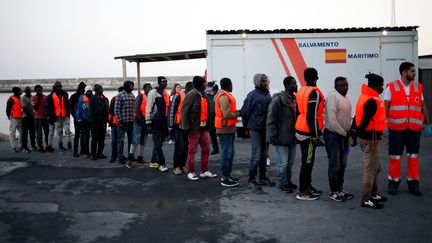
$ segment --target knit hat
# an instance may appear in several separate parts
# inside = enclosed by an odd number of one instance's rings
[[[384,81],[384,79],[380,76],[376,74],[372,73],[368,73],[370,74],[365,75],[365,78],[369,79],[368,80],[368,86],[371,87],[378,87],[383,85]]]
[[[85,93],[89,92],[87,91],[92,91],[92,90],[91,86],[87,85],[85,88]]]
[[[194,85],[195,88],[200,88],[205,82],[204,78],[203,78],[200,76],[194,76],[193,79],[193,81],[192,81]]]
[[[53,86],[53,88],[57,87],[58,86],[62,86],[62,85],[60,81],[56,81]]]

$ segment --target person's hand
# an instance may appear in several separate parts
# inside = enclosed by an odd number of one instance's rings
[[[278,143],[278,139],[277,136],[272,136],[274,137],[270,137],[270,144],[274,145]]]
[[[355,147],[357,144],[357,138],[356,137],[352,137],[350,146],[353,147]]]
[[[425,125],[424,129],[423,130],[423,134],[425,137],[429,137],[432,136],[432,129],[431,125]]]

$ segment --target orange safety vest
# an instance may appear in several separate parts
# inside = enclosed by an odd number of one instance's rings
[[[207,122],[208,118],[208,103],[206,98],[205,97],[201,97],[201,110],[200,121],[203,122]]]
[[[323,129],[324,125],[323,113],[324,109],[324,95],[318,87],[310,86],[303,86],[300,90],[296,95],[296,99],[298,110],[300,114],[297,119],[295,126],[295,130],[306,133],[310,133],[310,130],[308,126],[306,116],[307,118],[307,108],[309,100],[309,97],[312,91],[316,90],[318,92],[320,99],[318,106],[316,117],[317,117],[319,130]]]
[[[10,100],[11,98],[14,102],[13,106],[12,107],[10,117],[13,118],[19,119],[22,118],[22,113],[21,100],[18,98],[14,96],[10,96]]]
[[[139,94],[141,95],[141,99],[140,110],[143,117],[147,116],[146,115],[146,108],[147,102],[145,94]]]
[[[356,105],[356,110],[355,121],[358,128],[363,118],[364,114],[364,107],[367,101],[371,99],[375,101],[377,106],[377,110],[374,116],[370,121],[368,125],[365,129],[365,131],[376,131],[381,132],[385,130],[386,124],[386,117],[384,105],[383,101],[379,97],[378,92],[369,87],[365,84],[362,84],[361,94]]]
[[[424,116],[422,112],[422,92],[423,88],[421,84],[415,82],[411,82],[410,87],[410,92],[408,101],[402,82],[399,79],[388,84],[392,96],[388,113],[388,128],[392,130],[402,130],[409,129],[415,131],[419,131],[423,129]]]
[[[54,105],[54,109],[56,117],[57,117],[61,118],[66,116],[65,104],[64,100],[64,96],[61,96],[61,101],[55,92],[53,92],[52,95],[52,97]]]
[[[109,121],[112,123],[110,124],[117,125],[118,123],[116,116],[111,114],[110,112],[108,115]],[[111,102],[115,102],[116,96],[112,98],[111,101]]]
[[[182,91],[178,91],[177,93],[180,97],[180,102],[175,115],[174,120],[174,124],[180,124],[181,118],[181,110],[184,99],[185,93]]]
[[[230,119],[226,119],[224,118],[218,102],[220,98],[220,97],[224,96],[224,95],[228,97],[230,110],[233,114],[234,113],[236,112],[236,102],[235,98],[228,92],[223,90],[218,93],[215,99],[215,128],[231,127],[236,125],[236,124],[238,120],[237,118]]]
[[[165,103],[166,111],[165,115],[168,116],[168,112],[170,101],[170,96],[168,92],[164,89],[164,99]]]

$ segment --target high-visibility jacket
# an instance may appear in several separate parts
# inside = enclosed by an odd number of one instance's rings
[[[180,100],[174,119],[174,124],[179,125],[181,120],[181,110],[185,95],[186,94],[182,91],[178,91],[177,94],[178,96],[179,94]]]
[[[164,89],[163,96],[164,96],[163,99],[164,97],[166,111],[165,116],[168,117],[168,112],[170,101],[170,96],[168,92]]]
[[[201,109],[200,122],[207,122],[208,118],[209,108],[209,103],[207,99],[208,98],[201,98]]]
[[[391,99],[390,106],[388,112],[388,128],[392,130],[402,130],[409,129],[415,131],[419,131],[423,129],[424,116],[422,112],[422,92],[423,88],[421,83],[411,82],[410,87],[410,92],[408,100],[402,83],[399,79],[388,84],[391,92]]]
[[[310,130],[306,120],[308,109],[309,97],[312,91],[316,90],[318,93],[320,98],[319,101],[318,108],[316,112],[316,116],[318,123],[318,128],[319,130],[323,129],[324,125],[324,119],[323,114],[325,101],[324,103],[324,95],[318,87],[312,86],[303,86],[296,95],[296,100],[298,108],[299,113],[300,113],[298,117],[294,128],[298,131],[306,133],[310,133]]]
[[[235,113],[237,109],[236,108],[236,99],[228,92],[223,90],[218,93],[215,99],[215,128],[231,127],[236,125],[236,124],[238,120],[237,118],[230,119],[226,119],[224,118],[218,102],[221,96],[227,96],[229,100],[229,105],[231,113]]]
[[[52,95],[52,97],[54,105],[55,116],[61,118],[66,116],[65,104],[64,97],[65,96],[61,96],[61,101],[55,92],[53,92]]]
[[[375,114],[364,131],[376,131],[381,132],[385,130],[386,124],[386,117],[385,110],[383,102],[379,97],[379,93],[366,85],[367,84],[362,84],[361,94],[356,105],[356,111],[355,120],[357,127],[360,125],[364,115],[364,107],[366,103],[371,99],[375,101],[377,106],[377,110]]]
[[[12,107],[10,117],[13,118],[19,119],[22,118],[22,112],[21,99],[18,98],[14,96],[10,96],[10,100],[11,98],[14,102],[14,103]]]

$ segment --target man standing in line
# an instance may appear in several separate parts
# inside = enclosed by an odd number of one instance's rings
[[[150,168],[157,169],[162,172],[168,171],[168,168],[166,166],[164,154],[162,149],[163,143],[168,133],[168,129],[167,120],[170,97],[166,89],[168,83],[167,79],[163,76],[159,76],[157,79],[158,83],[157,87],[148,93],[146,111],[146,120],[147,130],[153,134],[153,141],[154,145],[153,148],[151,161]]]
[[[231,175],[235,150],[234,144],[235,140],[236,125],[241,112],[237,110],[235,97],[233,97],[231,93],[233,89],[232,81],[228,78],[223,78],[220,80],[221,90],[215,98],[215,116],[214,125],[216,129],[216,134],[219,135],[221,147],[221,170],[222,172],[221,185],[227,187],[234,187],[239,185],[238,180]]]
[[[111,99],[109,109],[109,124],[111,128],[111,158],[109,162],[112,163],[116,161],[117,159],[117,142],[118,126],[118,122],[114,112],[115,103],[117,95]],[[124,89],[123,85],[122,86],[118,88],[118,94],[120,94]]]
[[[353,122],[353,126],[356,136],[360,138],[360,144],[363,154],[364,165],[363,178],[363,193],[361,206],[369,208],[380,209],[384,206],[379,202],[384,202],[388,199],[378,194],[378,176],[381,170],[380,150],[381,142],[381,137],[386,125],[385,122],[386,118],[384,105],[379,96],[383,91],[383,87],[384,81],[382,77],[376,74],[370,73],[365,76],[368,80],[368,85],[363,84],[362,87],[361,94],[356,105],[356,114]]]
[[[93,94],[92,95],[92,90],[90,86],[86,86],[85,89],[85,93],[79,97],[76,109],[76,113],[75,117],[79,124],[81,136],[80,135],[81,145],[81,149],[83,156],[84,159],[88,159],[90,154],[89,146],[91,126],[90,116],[89,109],[89,102]]]
[[[267,75],[258,73],[254,75],[253,80],[255,87],[253,91],[249,92],[241,109],[241,112],[243,127],[250,129],[250,136],[252,151],[248,169],[249,173],[248,185],[254,190],[263,190],[260,186],[265,185],[273,186],[276,184],[268,178],[266,174],[267,151],[266,130],[266,122],[268,107],[271,101],[271,96],[269,92],[269,87],[270,81]],[[259,180],[256,181],[257,170],[259,170]]]
[[[209,101],[205,94],[206,81],[201,76],[194,76],[193,83],[195,88],[188,93],[185,98],[182,106],[180,128],[186,132],[188,136],[188,152],[187,161],[188,173],[187,178],[190,180],[195,181],[199,179],[195,172],[195,155],[197,151],[198,144],[201,146],[201,169],[200,178],[213,178],[217,176],[208,170],[208,160],[210,152],[210,139],[208,129],[208,123],[210,118],[209,107]]]
[[[21,127],[22,115],[21,96],[22,92],[19,87],[13,87],[12,89],[13,95],[8,98],[6,109],[6,114],[10,122],[9,133],[9,138],[12,150],[17,153],[20,152],[20,149],[22,133]],[[19,133],[19,139],[16,138],[16,131],[20,132]]]
[[[217,139],[216,130],[214,122],[215,116],[215,100],[214,100],[218,92],[218,85],[216,85],[214,80],[213,82],[208,82],[208,91],[206,94],[209,100],[209,109],[211,118],[210,121],[209,128],[209,132],[213,149],[210,155],[214,155],[219,153],[219,147]]]
[[[346,77],[337,77],[334,82],[334,88],[336,89],[330,91],[325,101],[325,122],[324,137],[326,150],[329,161],[328,173],[330,188],[330,199],[340,202],[353,198],[353,195],[343,190],[344,176],[349,150],[349,140],[351,133],[351,127],[352,121],[351,117],[352,107],[349,94],[348,96],[348,83]]]
[[[80,153],[78,153],[78,148],[80,140],[81,132],[81,128],[77,119],[76,118],[76,113],[78,101],[79,99],[84,93],[86,85],[84,82],[80,82],[77,89],[75,93],[71,95],[69,104],[70,108],[69,108],[73,118],[74,118],[74,125],[75,131],[73,149],[73,156],[78,158],[80,154],[83,154],[83,142],[81,139],[80,148]]]
[[[30,134],[30,143],[32,147],[32,150],[36,150],[35,137],[34,111],[31,102],[31,88],[27,86],[24,91],[25,91],[25,95],[21,97],[21,103],[23,111],[22,116],[22,151],[26,153],[30,151],[28,147],[28,137]]]
[[[91,149],[91,160],[102,159],[108,158],[103,154],[104,146],[105,146],[106,128],[109,118],[109,103],[108,99],[104,96],[103,91],[103,87],[98,84],[94,85],[95,93],[90,99],[89,104],[89,114],[92,134]]]
[[[278,160],[277,162],[278,168],[278,177],[280,190],[287,193],[292,193],[298,186],[291,182],[292,174],[292,167],[294,163],[296,151],[295,130],[294,128],[296,120],[296,111],[295,94],[297,91],[297,86],[296,81],[293,77],[289,76],[283,79],[284,91],[281,92],[274,95],[268,109],[266,128],[267,139],[275,148]]]
[[[125,133],[127,133],[128,141],[128,150],[129,152],[132,140],[133,126],[133,122],[135,103],[135,97],[132,91],[133,91],[134,83],[128,80],[123,83],[124,90],[118,94],[115,102],[114,113],[118,123],[117,138],[117,146],[118,160],[120,164],[126,164],[125,155],[124,157],[123,152]]]
[[[133,161],[136,161],[134,156],[136,148],[138,147],[138,163],[144,164],[148,163],[143,159],[144,147],[147,142],[148,135],[145,120],[147,99],[147,95],[152,88],[150,83],[145,83],[143,87],[144,94],[139,94],[136,98],[135,105],[135,109],[133,129],[133,138],[131,146],[129,151],[128,160],[126,166],[128,168],[133,168]]]
[[[324,127],[324,119],[323,115],[324,105],[324,96],[321,91],[316,85],[318,78],[318,73],[316,69],[310,67],[304,70],[304,78],[306,82],[306,86],[303,86],[296,95],[296,101],[299,113],[295,127],[296,133],[296,137],[300,144],[301,154],[302,154],[301,159],[302,163],[299,176],[300,182],[299,191],[296,197],[299,200],[317,200],[322,193],[322,191],[316,189],[311,185],[312,180],[311,178],[315,156],[315,152],[318,141],[321,135],[321,131]]]
[[[407,154],[408,160],[407,182],[410,193],[417,196],[422,196],[419,183],[420,176],[419,173],[419,160],[420,134],[423,129],[425,130],[425,136],[430,136],[432,132],[430,125],[428,110],[423,100],[423,89],[422,84],[415,82],[416,69],[413,63],[405,62],[400,65],[399,70],[402,79],[389,83],[386,89],[384,97],[384,104],[388,120],[387,123],[389,134],[389,161],[388,190],[389,194],[393,195],[397,193],[401,178],[401,159],[405,146]],[[425,120],[426,128],[423,124]]]
[[[44,135],[45,145],[48,146],[48,140],[49,132],[48,123],[46,118],[45,113],[46,96],[42,93],[43,89],[41,85],[35,85],[34,90],[36,93],[36,95],[32,97],[31,101],[32,105],[33,108],[35,112],[34,115],[35,121],[36,135],[38,147],[37,151],[40,152],[45,152],[45,147],[44,149],[42,137],[44,132]]]

